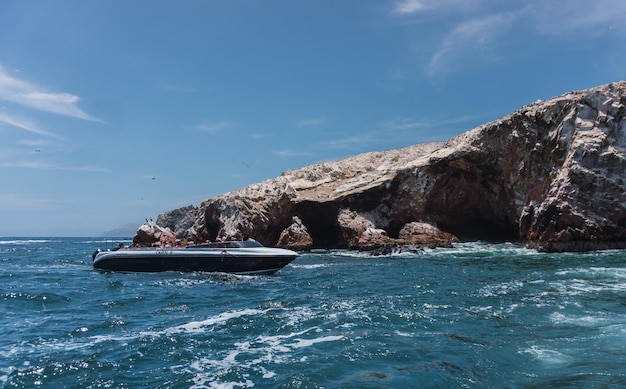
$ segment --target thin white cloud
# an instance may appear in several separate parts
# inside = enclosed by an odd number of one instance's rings
[[[79,101],[79,97],[68,93],[56,93],[45,91],[42,87],[20,79],[10,76],[0,65],[0,100],[11,102],[33,109],[61,115],[85,120],[102,122],[100,120],[82,111],[77,105]]]
[[[325,118],[321,117],[320,118],[316,118],[306,119],[296,122],[296,126],[302,128],[300,127],[317,126],[323,124],[326,120]]]
[[[280,150],[274,151],[274,154],[279,157],[284,158],[298,157],[307,156],[311,156],[311,153],[301,151],[297,151],[292,149],[282,149],[284,150]]]
[[[381,127],[391,130],[397,130],[401,131],[420,128],[428,128],[433,124],[431,123],[404,118],[399,118],[401,119],[396,119],[383,123]]]
[[[189,128],[190,131],[197,132],[202,132],[212,134],[216,134],[225,130],[232,127],[232,123],[226,120],[214,123],[208,123],[198,124],[193,126]]]
[[[323,149],[358,149],[377,143],[375,138],[372,138],[370,134],[366,133],[363,133],[358,136],[349,137],[345,138],[329,140],[323,143]]]
[[[267,133],[257,133],[250,135],[250,137],[255,140],[261,139],[269,137],[271,137],[274,135]]]
[[[425,9],[426,7],[424,1],[418,0],[402,0],[404,1],[399,1],[395,3],[393,8],[392,13],[400,15],[408,15],[416,13]]]
[[[569,0],[565,6],[561,0],[529,0],[522,2],[503,2],[499,0],[398,0],[390,7],[392,17],[408,28],[423,28],[425,22],[442,21],[441,26],[453,25],[447,32],[429,28],[429,43],[439,35],[441,40],[433,52],[426,43],[417,39],[408,46],[419,52],[422,58],[430,50],[429,59],[425,67],[426,73],[431,76],[459,71],[461,62],[465,68],[473,62],[493,63],[507,58],[502,48],[511,47],[506,44],[512,26],[525,36],[527,41],[549,38],[577,40],[606,39],[612,36],[622,37],[626,35],[626,28],[621,27],[626,16],[626,3],[622,0]]]
[[[401,1],[396,1],[391,9],[391,14],[402,17],[417,15],[427,13],[437,13],[444,14],[465,12],[479,9],[482,3],[484,3],[488,0],[399,0]]]
[[[471,115],[451,117],[441,118],[429,118],[425,120],[419,120],[412,118],[396,118],[380,124],[381,128],[391,132],[404,132],[412,130],[418,130],[423,129],[430,133],[434,130],[438,133],[445,133],[444,129],[450,127],[457,131],[460,124],[465,130],[470,130],[474,126],[488,119],[484,113],[480,115]]]
[[[0,112],[0,123],[2,123],[25,130],[36,134],[48,136],[56,136],[53,134],[48,132],[41,129],[34,123],[30,120],[25,118]]]
[[[49,145],[49,142],[40,138],[36,139],[24,139],[20,141],[19,140],[19,144],[31,147],[40,147]]]
[[[38,169],[55,170],[52,165],[45,162],[39,161],[19,161],[15,162],[0,162],[0,167],[5,168],[19,168]]]
[[[626,29],[621,27],[626,16],[626,3],[622,0],[569,0],[566,7],[559,1],[535,2],[529,9],[527,14],[535,30],[542,35],[547,35],[594,34],[612,31],[622,34],[626,33]]]
[[[48,170],[65,171],[88,172],[105,172],[108,170],[101,167],[95,166],[64,166],[52,164],[44,161],[17,161],[15,162],[0,162],[0,168],[20,168],[33,169]]]
[[[25,193],[0,193],[0,210],[7,211],[15,211],[39,209],[46,209],[54,206],[55,202],[50,199],[36,195]]]
[[[484,49],[491,46],[491,41],[504,34],[516,18],[518,14],[511,12],[506,13],[492,14],[485,17],[467,20],[461,23],[455,28],[445,37],[436,53],[431,58],[428,67],[428,74],[433,75],[439,72],[448,70],[454,63],[459,62],[458,54],[465,53],[472,53],[474,56],[479,49]]]

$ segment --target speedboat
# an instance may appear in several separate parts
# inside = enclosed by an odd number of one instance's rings
[[[98,250],[92,255],[94,268],[114,271],[135,272],[151,272],[174,271],[191,272],[195,271],[204,272],[220,272],[247,275],[269,275],[273,274],[294,260],[299,255],[291,250],[265,247],[255,240],[251,239],[240,241],[215,242],[181,247],[153,247],[147,248],[121,247],[117,249],[104,251]]]

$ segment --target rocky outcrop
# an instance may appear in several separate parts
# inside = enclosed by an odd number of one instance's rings
[[[293,224],[292,217],[297,216],[312,240],[312,247],[384,247],[390,244],[448,245],[458,239],[523,240],[531,247],[547,251],[573,251],[609,248],[626,248],[626,134],[626,82],[619,82],[530,104],[509,115],[443,142],[417,145],[397,150],[367,153],[333,162],[322,163],[283,173],[278,177],[207,200],[198,206],[169,212],[166,224],[180,237],[186,235],[195,240],[251,236],[267,245],[275,245],[282,231]]]
[[[419,222],[413,222],[405,225],[403,229],[399,232],[399,237],[401,241],[422,247],[428,247],[432,248],[439,247],[452,247],[452,244],[459,241],[457,237],[454,235],[441,230],[427,223]]]
[[[307,250],[311,249],[313,245],[313,241],[306,228],[298,217],[294,216],[292,219],[292,224],[281,233],[277,245],[279,247],[287,248],[299,251]]]
[[[133,240],[133,245],[138,246],[174,246],[177,238],[173,231],[166,227],[162,227],[151,221],[145,221],[147,222],[140,226]]]
[[[368,251],[377,250],[383,248],[394,248],[398,246],[439,247],[451,247],[453,242],[459,242],[458,238],[452,234],[440,230],[436,227],[430,224],[422,222],[412,222],[408,223],[400,230],[397,238],[390,237],[385,229],[378,228],[374,215],[368,214],[359,214],[358,212],[346,209],[341,209],[338,216],[338,221],[343,241],[347,243],[348,248],[364,251]]]

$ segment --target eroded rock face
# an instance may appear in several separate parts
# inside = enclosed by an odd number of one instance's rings
[[[492,239],[523,240],[531,247],[548,251],[572,251],[608,248],[626,248],[626,136],[623,131],[626,126],[626,82],[619,82],[530,104],[509,115],[443,142],[417,145],[397,150],[367,153],[333,162],[323,163],[284,173],[279,177],[246,187],[205,201],[196,208],[179,212],[183,217],[171,217],[168,223],[179,236],[193,236],[197,240],[251,236],[266,245],[275,245],[282,231],[292,225],[292,217],[297,216],[313,241],[313,247],[379,247],[393,244],[448,245],[457,240]]]
[[[625,108],[626,101],[625,83],[621,82],[585,92],[570,93],[574,98],[556,100],[562,107],[560,115],[552,114],[550,130],[546,134],[545,141],[551,144],[560,152],[562,162],[544,181],[542,195],[528,200],[522,211],[519,225],[521,234],[530,246],[545,251],[584,251],[588,250],[626,247],[626,137],[624,130],[626,125]],[[531,107],[525,115],[537,116],[539,112]]]
[[[198,216],[197,208],[191,205],[188,206],[172,210],[162,214],[157,217],[156,224],[159,226],[168,228],[182,238],[194,237],[195,235],[193,228]]]

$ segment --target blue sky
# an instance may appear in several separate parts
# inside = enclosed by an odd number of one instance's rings
[[[390,149],[445,139],[505,115],[533,101],[626,78],[626,3],[622,0],[539,0],[517,1],[485,0],[317,0],[313,1],[273,0],[134,0],[2,0],[0,8],[0,236],[93,236],[127,223],[139,223],[158,214],[279,175],[284,171],[365,152]]]

